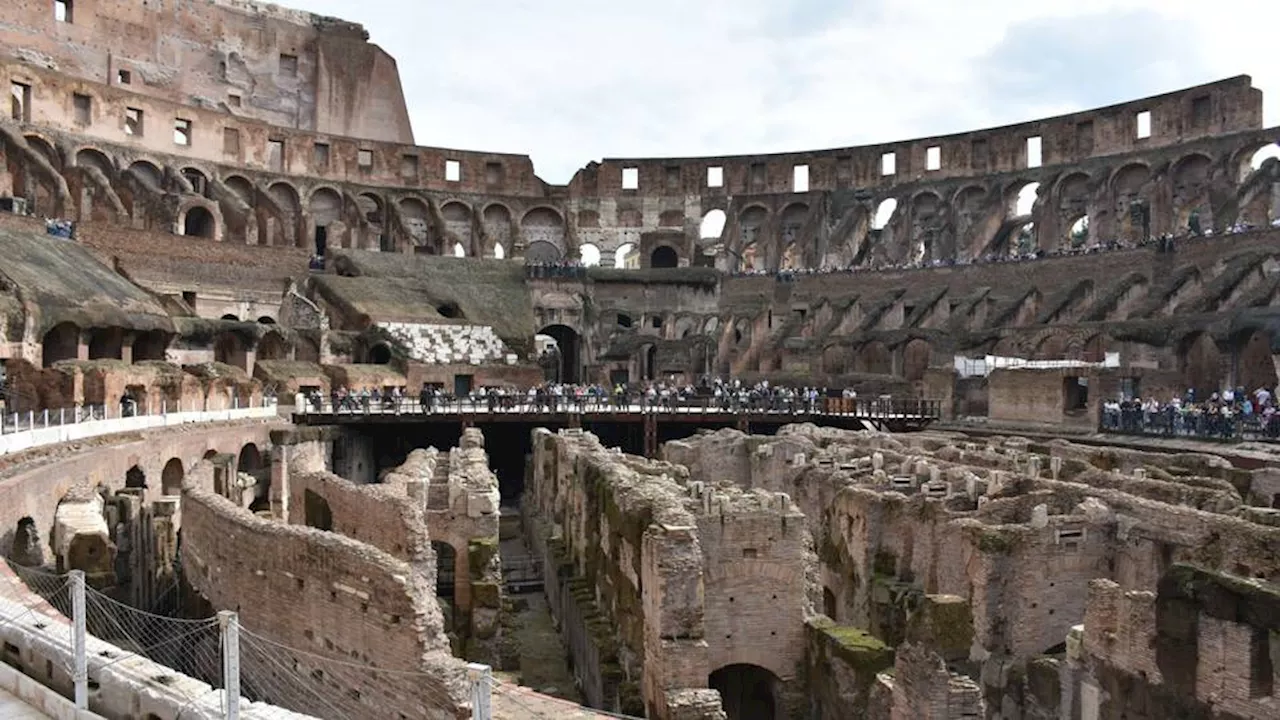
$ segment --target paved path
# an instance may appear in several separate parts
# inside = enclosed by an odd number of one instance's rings
[[[48,716],[25,703],[5,690],[0,690],[0,718],[7,720],[48,720]]]

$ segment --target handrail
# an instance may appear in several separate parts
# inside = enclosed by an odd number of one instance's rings
[[[395,415],[454,416],[466,417],[480,415],[598,415],[729,416],[843,417],[876,420],[914,419],[935,420],[940,419],[940,402],[935,400],[904,398],[853,399],[837,398],[820,398],[816,400],[759,398],[745,400],[707,396],[656,398],[632,395],[624,396],[542,397],[530,401],[526,396],[508,396],[465,397],[441,396],[422,399],[409,397],[377,399],[351,396],[336,401],[330,397],[314,397],[309,399],[299,393],[295,398],[295,413],[300,416],[317,415]]]
[[[163,404],[159,412],[149,413],[131,413],[128,406],[84,405],[58,409],[6,414],[0,421],[0,456],[38,447],[116,433],[199,422],[209,422],[272,417],[279,414],[275,398],[265,398],[260,402],[241,407],[237,399],[233,399],[231,407],[220,409],[208,409],[206,404],[189,408],[177,407],[171,410]]]

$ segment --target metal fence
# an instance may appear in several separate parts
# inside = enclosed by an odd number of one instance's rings
[[[1268,416],[1202,412],[1198,410],[1180,410],[1169,407],[1153,412],[1148,412],[1141,409],[1103,409],[1100,419],[1100,430],[1105,433],[1227,442],[1251,441],[1268,442],[1280,442],[1280,414]]]

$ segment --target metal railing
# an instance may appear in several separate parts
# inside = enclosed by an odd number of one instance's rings
[[[1280,442],[1280,413],[1271,416],[1245,415],[1237,412],[1225,413],[1211,413],[1198,410],[1179,410],[1169,407],[1151,413],[1140,409],[1103,410],[1100,417],[1100,431],[1109,434],[1189,439],[1223,442],[1257,441],[1262,442]]]
[[[940,403],[934,400],[903,398],[852,399],[840,398],[819,398],[813,401],[797,398],[745,398],[702,396],[651,398],[639,395],[563,397],[545,396],[532,399],[517,395],[491,396],[436,396],[424,398],[401,397],[397,399],[349,396],[342,398],[313,396],[309,399],[299,395],[295,401],[295,413],[302,415],[417,415],[466,416],[486,414],[539,415],[573,414],[590,415],[630,415],[653,414],[678,416],[720,415],[823,416],[871,419],[910,419],[935,420],[940,417]]]

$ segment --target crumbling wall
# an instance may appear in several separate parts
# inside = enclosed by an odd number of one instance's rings
[[[350,662],[353,657],[377,667],[415,674],[369,673],[361,684],[341,690],[359,695],[361,704],[378,716],[419,715],[442,720],[468,717],[466,686],[461,663],[450,657],[440,609],[434,598],[432,580],[416,565],[402,561],[379,549],[341,535],[257,518],[212,494],[187,485],[183,492],[183,576],[217,609],[238,609],[244,628],[274,642],[323,657]],[[301,669],[315,663],[300,654],[293,659]],[[323,715],[324,708],[297,707],[300,711]]]

